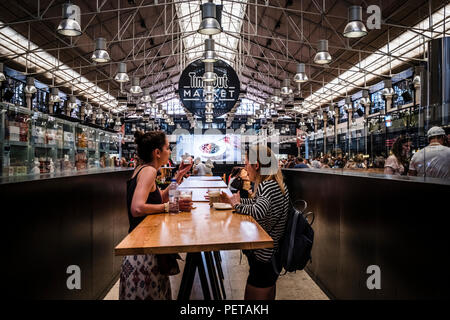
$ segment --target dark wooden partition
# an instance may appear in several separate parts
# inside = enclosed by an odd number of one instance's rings
[[[449,298],[450,274],[450,240],[449,233],[450,222],[449,209],[450,183],[443,181],[432,181],[424,182],[417,178],[403,179],[380,175],[347,174],[319,171],[308,169],[284,169],[283,173],[290,192],[293,199],[301,198],[308,202],[308,209],[315,213],[316,219],[313,225],[315,236],[311,262],[306,270],[330,297],[340,299],[424,299]],[[381,289],[368,290],[366,282],[369,277],[367,267],[371,265],[378,265],[381,271]]]
[[[95,299],[103,297],[117,279],[121,264],[121,257],[114,257],[114,247],[126,236],[128,229],[128,221],[126,209],[126,180],[131,176],[132,170],[111,172],[14,183],[0,184],[0,194],[4,237],[3,242],[3,282],[9,298],[32,299]],[[78,265],[81,270],[81,289],[69,290],[65,284],[70,275],[65,272],[70,265]]]

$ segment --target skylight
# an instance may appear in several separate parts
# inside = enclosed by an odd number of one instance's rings
[[[247,4],[247,0],[243,0],[239,3],[235,1],[222,1],[217,0],[212,1],[218,5],[223,4],[222,17],[222,27],[224,32],[217,35],[213,36],[215,43],[215,50],[220,59],[226,62],[234,67],[234,60],[239,38],[234,35],[241,32],[243,18],[246,11]],[[180,3],[176,4],[176,8],[185,48],[184,50],[188,64],[198,59],[202,56],[204,49],[204,41],[207,36],[196,33],[201,21],[201,15],[200,6],[198,1],[192,2],[181,2],[181,0],[175,0]],[[232,35],[224,33],[229,31]]]
[[[434,32],[427,31],[423,32],[417,31],[418,28],[424,30],[429,28],[429,17],[414,26],[415,31],[408,30],[396,38],[390,41],[388,51],[388,44],[381,48],[378,53],[376,52],[367,57],[333,80],[315,92],[305,99],[302,112],[306,113],[319,105],[342,99],[348,89],[352,90],[354,86],[358,87],[364,85],[364,73],[359,71],[361,68],[367,70],[366,78],[366,82],[371,80],[379,75],[384,75],[389,74],[389,70],[403,64],[405,60],[423,55],[424,51],[424,39],[442,37],[444,25],[444,18],[446,19],[445,24],[445,32],[447,35],[450,28],[450,4],[440,10],[432,14],[432,28]],[[391,62],[387,54],[389,53],[394,56],[403,58],[401,59],[391,57]],[[423,37],[417,34],[422,33]]]
[[[27,56],[26,52],[28,51],[28,67],[35,68],[36,73],[43,73],[47,78],[52,79],[53,74],[56,80],[67,83],[65,86],[69,88],[73,85],[74,90],[81,92],[84,97],[89,98],[90,102],[96,103],[113,111],[117,104],[116,99],[105,91],[53,56],[44,50],[37,50],[39,47],[9,27],[0,28],[0,54],[5,55],[18,54],[19,56],[13,60],[25,66],[27,65]],[[0,21],[0,26],[4,23]]]

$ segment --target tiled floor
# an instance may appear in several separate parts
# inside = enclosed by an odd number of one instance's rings
[[[328,298],[309,276],[305,271],[300,271],[295,273],[290,273],[280,276],[277,282],[277,291],[276,300],[328,300]],[[224,283],[227,299],[232,300],[242,300],[244,296],[244,291],[248,274],[248,264],[245,256],[242,256],[242,260],[240,263],[240,251],[237,250],[233,251],[221,251],[222,259],[222,265],[225,279]],[[203,300],[203,296],[198,275],[196,273],[193,289],[191,295],[191,300]],[[182,275],[182,272],[180,274],[170,277],[171,282],[172,294],[173,299],[176,299]],[[119,292],[119,280],[106,296],[104,300],[117,300]],[[183,271],[184,266],[184,262],[179,260],[180,268]],[[182,257],[185,258],[185,254],[181,254]]]

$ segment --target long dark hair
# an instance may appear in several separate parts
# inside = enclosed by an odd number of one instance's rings
[[[147,163],[153,161],[153,151],[157,149],[162,150],[166,142],[166,134],[161,131],[151,131],[144,133],[141,131],[136,131],[134,135],[135,137],[135,142],[137,146],[137,154],[142,163]]]
[[[403,155],[403,151],[402,146],[406,143],[411,142],[411,138],[407,135],[400,135],[395,141],[392,148],[392,152],[397,159],[397,161],[403,165],[405,168],[409,161],[408,156],[409,155]]]

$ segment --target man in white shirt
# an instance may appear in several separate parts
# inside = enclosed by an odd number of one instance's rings
[[[202,163],[200,157],[197,157],[195,160],[195,165],[194,163],[193,171],[194,175],[201,176],[205,176],[206,174],[206,168],[205,164]]]
[[[450,179],[450,148],[444,146],[445,132],[442,128],[435,126],[428,130],[427,135],[429,141],[429,145],[415,153],[411,160],[409,167],[408,175],[413,176],[424,176],[428,177]]]

